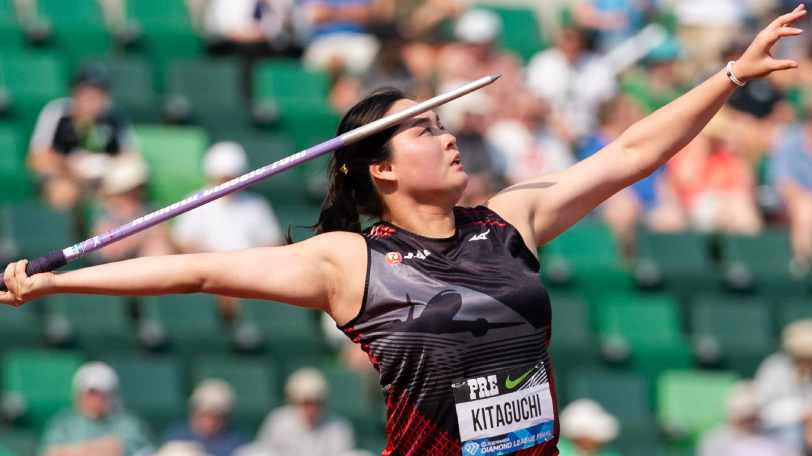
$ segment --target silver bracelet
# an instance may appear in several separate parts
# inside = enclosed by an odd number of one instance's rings
[[[732,82],[738,86],[741,87],[745,86],[746,82],[743,82],[738,79],[732,72],[732,66],[734,62],[735,61],[729,61],[727,64],[726,69],[727,75]]]

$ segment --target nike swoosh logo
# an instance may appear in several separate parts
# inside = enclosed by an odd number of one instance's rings
[[[515,380],[511,380],[509,374],[506,379],[505,384],[506,388],[508,389],[512,389],[516,387],[520,382],[532,372],[536,369],[533,367]]]

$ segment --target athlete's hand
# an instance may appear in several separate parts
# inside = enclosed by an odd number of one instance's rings
[[[8,292],[0,292],[0,304],[5,304],[15,306],[21,305],[48,294],[47,290],[52,289],[54,285],[54,274],[49,272],[34,275],[29,277],[26,273],[27,260],[20,260],[7,266],[4,273],[4,282]]]
[[[793,11],[777,18],[759,33],[738,61],[734,62],[732,69],[735,77],[744,82],[753,79],[763,77],[775,71],[797,68],[798,64],[792,60],[777,60],[771,54],[771,48],[781,37],[800,35],[803,31],[790,25],[806,15],[804,4],[799,4]]]

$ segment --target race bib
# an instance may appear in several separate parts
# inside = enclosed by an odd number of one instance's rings
[[[458,381],[452,385],[454,393],[463,451],[462,456],[502,455],[533,446],[552,439],[554,424],[554,410],[548,377],[542,362],[511,369],[484,376]]]

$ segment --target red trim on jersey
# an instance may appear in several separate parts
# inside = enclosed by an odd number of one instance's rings
[[[354,328],[350,327],[343,330],[347,336],[351,338],[352,342],[359,344],[362,350],[366,352],[376,371],[380,372],[380,366],[374,354],[373,354],[369,345],[362,342],[362,334]]]
[[[389,396],[387,402],[387,414],[388,418],[387,429],[388,442],[382,456],[396,455],[401,456],[422,456],[426,455],[439,456],[460,456],[462,451],[461,443],[442,429],[436,426],[424,415],[418,410],[412,401],[408,398],[406,393],[393,391]],[[398,442],[402,447],[396,448],[392,442]]]
[[[378,225],[372,227],[370,231],[370,236],[381,237],[387,237],[394,233],[395,229],[388,226]]]

